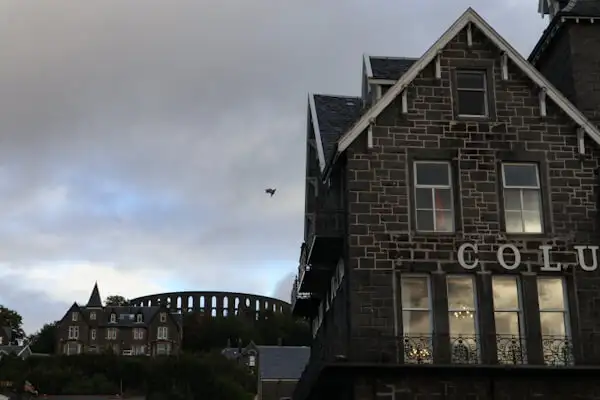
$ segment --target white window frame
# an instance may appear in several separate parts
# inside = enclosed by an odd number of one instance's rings
[[[551,308],[542,308],[541,304],[538,304],[539,307],[540,321],[541,319],[541,313],[563,313],[563,320],[565,331],[565,338],[570,339],[572,335],[570,323],[570,318],[569,309],[567,288],[565,279],[561,276],[538,276],[536,282],[539,289],[539,282],[545,280],[559,280],[561,284],[563,300],[563,309]],[[539,303],[539,291],[538,293],[538,303]]]
[[[413,195],[415,219],[415,230],[419,232],[438,233],[452,233],[456,231],[455,220],[453,179],[452,170],[452,166],[449,161],[429,160],[415,160],[413,163],[413,181],[414,179]],[[448,180],[448,185],[427,185],[418,183],[418,165],[439,164],[447,166]],[[438,231],[437,228],[436,211],[451,211],[452,230],[448,231]],[[435,192],[437,189],[444,190],[450,190],[450,199],[451,197],[450,209],[437,209],[435,205]],[[417,199],[417,189],[428,189],[431,193],[433,209],[424,209],[418,208]],[[433,230],[422,230],[418,228],[418,211],[427,211],[433,213]]]
[[[405,274],[401,274],[400,279],[400,290],[403,290],[403,279],[420,278],[425,278],[427,282],[428,298],[428,308],[409,307],[405,307],[402,301],[402,298],[400,298],[401,307],[402,319],[401,323],[403,324],[403,315],[404,311],[415,311],[422,312],[427,311],[429,314],[429,318],[430,332],[422,332],[411,334],[406,334],[403,325],[403,336],[411,337],[412,336],[433,336],[433,307],[432,292],[431,279],[430,275],[426,274],[414,274],[409,273]]]
[[[136,316],[136,323],[142,323],[143,321],[143,315],[140,313],[139,312]]]
[[[544,233],[544,213],[539,165],[534,162],[502,162],[501,164],[502,184],[504,217],[505,225],[505,231],[508,233],[532,235]],[[525,220],[523,217],[523,206],[524,202],[523,193],[525,190],[529,191],[536,190],[538,194],[539,206],[540,232],[525,232]],[[505,166],[522,166],[535,167],[537,186],[524,186],[506,185]],[[506,201],[505,199],[507,190],[519,190],[520,198],[520,210],[507,210],[506,207]],[[508,232],[508,224],[507,211],[515,212],[520,211],[521,213],[521,223],[522,231]]]
[[[484,70],[457,69],[455,72],[456,92],[457,97],[456,99],[457,105],[456,110],[458,117],[473,118],[488,118],[490,113],[489,108],[489,99],[487,77],[488,72]],[[461,106],[459,96],[459,92],[482,92],[484,97],[485,113],[483,114],[462,114],[460,111]],[[483,86],[482,88],[461,88],[459,84],[459,75],[461,74],[479,75],[482,76]]]
[[[144,329],[140,328],[134,328],[133,331],[133,339],[136,340],[143,340],[144,338]]]
[[[110,323],[116,323],[117,321],[117,317],[115,313],[111,313],[110,316]]]
[[[68,331],[68,340],[78,340],[79,338],[79,326],[69,326]]]
[[[526,332],[523,299],[523,290],[521,278],[520,276],[512,274],[508,274],[504,275],[492,275],[492,302],[494,323],[496,320],[496,313],[517,313],[519,328],[519,342],[521,346],[521,351],[524,365],[527,361],[527,353]],[[517,291],[517,308],[498,308],[494,302],[493,281],[495,279],[508,279],[506,278],[514,279]],[[504,336],[508,336],[508,334],[502,333],[497,333],[497,326],[495,331],[496,338]]]
[[[116,340],[117,338],[117,328],[108,328],[106,338],[109,340]]]
[[[478,357],[467,361],[470,363],[476,363],[479,361],[481,348],[480,345],[480,331],[478,321],[478,315],[477,288],[475,276],[471,274],[448,274],[446,278],[447,302],[449,319],[451,319],[452,315],[457,313],[464,312],[470,313],[474,326],[474,337],[469,337],[469,335],[460,336],[460,335],[455,336],[450,332],[451,345],[457,346],[460,344],[455,340],[459,339],[466,343],[465,345],[469,347],[474,346],[476,351],[475,356]],[[463,279],[470,280],[472,285],[472,299],[473,303],[472,307],[465,307],[461,309],[452,307],[450,303],[450,296],[448,288],[450,279]],[[464,360],[454,360],[457,361],[464,362]]]
[[[168,340],[168,327],[164,326],[160,326],[162,327],[158,327],[157,332],[157,340]]]
[[[163,312],[161,312],[160,315],[160,322],[166,322],[167,320],[167,313]]]
[[[80,354],[81,352],[81,345],[80,343],[72,342],[69,342],[65,343],[65,354],[68,355],[73,355]],[[73,349],[75,351],[70,351]]]
[[[97,312],[94,311],[90,312],[90,320],[96,320],[96,313]]]
[[[90,333],[91,339],[91,340],[95,340],[96,338],[96,329],[91,329]]]
[[[73,322],[77,322],[79,319],[79,313],[77,311],[73,311],[75,312],[72,312],[72,320]]]
[[[171,344],[169,343],[157,343],[156,346],[156,355],[169,355],[171,352]],[[163,351],[162,351],[158,349],[163,349]]]

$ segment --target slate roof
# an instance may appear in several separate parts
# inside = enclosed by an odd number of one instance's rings
[[[363,110],[362,101],[361,97],[320,95],[314,95],[315,108],[326,161],[328,161],[333,154],[338,139],[342,135],[357,121],[362,114]]]
[[[102,302],[97,283],[97,281],[94,286],[93,290],[87,303],[87,307],[96,307],[101,308],[102,306]]]
[[[0,353],[13,354],[17,355],[27,347],[26,345],[19,346],[17,345],[0,345]]]
[[[600,1],[596,0],[577,0],[572,7],[567,6],[569,2],[566,0],[562,0],[566,3],[565,6],[566,7],[561,13],[562,15],[575,16],[584,16],[588,17],[595,16],[600,16]]]
[[[259,379],[300,379],[302,373],[310,357],[310,347],[288,346],[257,346],[259,357]]]
[[[376,57],[370,56],[369,58],[374,79],[398,80],[419,58],[397,57]]]

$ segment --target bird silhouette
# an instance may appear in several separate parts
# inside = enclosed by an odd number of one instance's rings
[[[270,194],[270,198],[271,197],[275,194],[276,190],[275,188],[267,188],[266,190],[265,188],[265,193]]]

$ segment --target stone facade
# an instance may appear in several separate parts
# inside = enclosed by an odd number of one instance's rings
[[[472,26],[461,31],[440,52],[441,79],[436,78],[435,61],[424,68],[406,89],[405,103],[400,95],[372,122],[372,147],[366,131],[354,141],[334,166],[328,166],[319,178],[329,177],[326,191],[340,191],[346,213],[343,253],[343,279],[309,296],[320,304],[307,314],[313,323],[315,337],[310,362],[295,392],[295,400],[330,398],[365,400],[432,399],[529,399],[598,398],[599,387],[593,378],[580,376],[565,384],[546,366],[569,353],[559,364],[563,372],[600,366],[600,320],[597,309],[600,271],[586,271],[580,265],[591,265],[591,251],[579,260],[573,246],[598,245],[600,233],[599,201],[600,195],[600,146],[589,137],[584,137],[585,153],[580,155],[577,125],[558,105],[546,98],[546,116],[542,116],[539,87],[514,63],[508,62],[507,77],[503,77],[502,52],[481,32]],[[534,65],[593,121],[598,123],[598,55],[590,55],[591,49],[600,49],[600,31],[596,25],[563,25],[564,32]],[[415,164],[418,160],[446,162],[450,165],[454,229],[446,233],[417,231],[415,204]],[[507,233],[505,193],[502,172],[504,163],[536,164],[539,176],[541,211],[541,234]],[[519,286],[520,320],[522,358],[504,374],[494,372],[501,360],[502,345],[497,324],[492,289],[495,277],[515,277]],[[449,276],[471,277],[474,287],[475,345],[466,347],[477,353],[468,363],[480,366],[456,365],[448,287]],[[430,290],[431,335],[416,344],[406,331],[402,300],[402,278],[426,275]],[[489,106],[486,118],[457,116],[457,71],[467,69],[485,70]],[[550,334],[541,317],[540,278],[559,277],[564,289],[564,334]],[[476,243],[478,266],[470,270],[459,264],[458,248],[465,243]],[[506,264],[519,263],[514,270],[503,267],[498,260],[498,251],[506,244],[518,250],[520,261],[506,252]],[[316,269],[302,266],[296,290],[310,287],[302,280]],[[536,368],[537,375],[523,379],[521,363]],[[345,370],[334,378],[322,378],[327,368]],[[399,373],[373,372],[381,366],[403,368]],[[551,246],[546,267],[541,246]],[[434,364],[427,367],[404,368],[413,362]],[[467,255],[467,265],[475,260],[475,254]],[[308,141],[317,133],[309,127]],[[362,372],[349,372],[359,364]],[[477,377],[466,378],[478,370]],[[364,364],[373,365],[371,373]]]

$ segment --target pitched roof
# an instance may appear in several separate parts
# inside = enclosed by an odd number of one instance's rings
[[[572,0],[570,1],[566,1],[566,3],[560,14],[570,16],[582,16],[587,17],[596,16],[600,16],[600,2],[597,0]]]
[[[387,80],[397,80],[418,60],[417,58],[397,57],[382,57],[368,56],[366,60],[370,65],[370,70],[368,69],[369,78]]]
[[[88,301],[86,307],[102,307],[102,302],[101,297],[99,291],[97,282],[96,282],[93,288],[92,292]]]
[[[334,151],[336,143],[340,136],[347,131],[360,116],[362,112],[362,101],[361,97],[337,96],[312,94],[309,96],[311,105],[311,117],[313,120],[313,128],[315,131],[315,136],[318,136],[323,150],[323,164],[327,163]]]
[[[600,145],[600,131],[539,72],[527,61],[471,8],[469,7],[436,42],[432,45],[418,61],[414,63],[404,75],[338,140],[337,152],[336,157],[343,153],[368,126],[372,120],[378,116],[419,74],[427,66],[433,62],[439,51],[444,47],[471,22],[480,31],[500,50],[506,53],[511,62],[517,66],[526,76],[539,86],[545,88],[548,97],[556,104],[596,142]]]
[[[259,355],[259,379],[299,379],[307,363],[310,356],[310,348],[302,346],[257,346]]]

